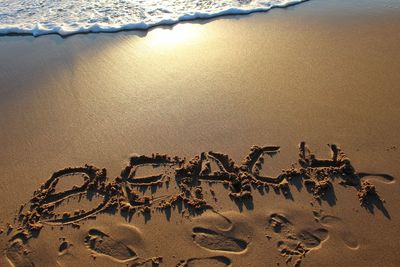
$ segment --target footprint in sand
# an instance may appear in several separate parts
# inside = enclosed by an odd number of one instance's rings
[[[131,261],[137,259],[137,254],[133,250],[128,247],[122,242],[114,239],[105,233],[99,230],[95,229],[90,229],[85,239],[85,243],[88,248],[96,253],[108,256],[118,261]]]
[[[272,213],[274,214],[271,214],[269,219],[268,222],[268,226],[276,233],[287,232],[292,231],[293,227],[292,223],[287,219],[284,215],[276,213]]]
[[[351,249],[355,250],[359,248],[359,244],[357,240],[354,236],[347,228],[344,222],[338,217],[333,216],[329,215],[323,215],[322,211],[320,212],[314,212],[315,218],[323,225],[330,228],[334,231],[337,232],[338,235],[349,249]]]
[[[18,239],[15,239],[10,245],[7,249],[5,254],[7,258],[13,266],[18,267],[31,267],[35,266],[31,259],[29,255],[30,251],[24,245],[22,240]]]
[[[296,234],[298,240],[302,242],[307,248],[312,248],[316,247],[320,245],[322,241],[326,240],[328,236],[328,231],[325,229],[321,228],[309,231],[301,231]]]
[[[277,213],[272,213],[267,220],[266,235],[270,240],[273,235],[277,240],[277,247],[281,254],[287,258],[287,262],[291,261],[295,256],[296,258],[295,265],[299,265],[304,256],[313,249],[319,247],[323,241],[324,241],[328,238],[329,234],[327,230],[323,228],[316,228],[297,230],[295,226],[285,215]]]
[[[109,258],[115,262],[122,263],[127,263],[131,266],[141,266],[147,263],[152,265],[150,266],[159,266],[157,265],[161,259],[160,257],[154,257],[150,259],[144,259],[137,256],[136,252],[127,246],[124,242],[114,239],[110,235],[103,232],[97,229],[90,229],[87,236],[85,238],[85,246],[93,252],[94,256],[104,256]]]
[[[328,235],[328,230],[322,229],[310,230],[311,231],[304,230],[299,232],[293,233],[278,241],[277,245],[280,250],[282,254],[289,255],[301,255],[306,253],[312,249],[318,247],[323,241],[327,239]]]
[[[231,266],[231,260],[228,258],[224,256],[213,256],[215,257],[195,258],[191,258],[185,261],[182,261],[175,266],[177,267],[200,267],[204,266],[217,267]]]
[[[194,242],[201,247],[211,250],[215,251],[232,252],[236,253],[244,251],[248,245],[245,241],[231,237],[227,236],[223,234],[206,228],[198,227],[193,228],[193,233],[192,237]]]

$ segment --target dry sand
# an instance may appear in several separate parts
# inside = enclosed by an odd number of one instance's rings
[[[332,1],[315,0],[287,9],[238,17],[226,17],[205,22],[185,23],[146,32],[76,35],[63,39],[58,36],[12,36],[0,37],[0,233],[0,266],[205,266],[349,266],[398,266],[400,242],[399,146],[400,112],[400,5],[392,1]]]

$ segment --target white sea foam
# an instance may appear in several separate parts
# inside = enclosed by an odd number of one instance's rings
[[[308,0],[1,0],[0,5],[0,34],[31,34],[35,36],[52,33],[57,33],[61,35],[67,35],[82,32],[108,32],[132,29],[145,29],[157,25],[175,23],[179,21],[206,18],[231,14],[245,14],[257,11],[266,11],[274,7],[284,7]]]

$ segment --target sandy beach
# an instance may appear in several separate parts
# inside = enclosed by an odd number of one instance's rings
[[[400,4],[395,1],[378,1],[312,0],[295,6],[242,16],[226,16],[208,20],[199,20],[152,28],[148,31],[80,34],[64,37],[58,35],[30,36],[0,36],[0,251],[0,266],[399,266],[400,201],[399,186],[400,169]]]

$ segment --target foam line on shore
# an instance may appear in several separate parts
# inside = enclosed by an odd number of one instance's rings
[[[148,1],[140,0],[110,1],[109,0],[93,1],[74,0],[68,1],[42,1],[9,0],[0,2],[0,35],[15,34],[26,34],[37,36],[55,33],[64,36],[78,33],[101,32],[113,32],[125,30],[145,30],[158,25],[171,25],[179,22],[200,19],[206,19],[226,15],[240,15],[269,10],[276,7],[285,7],[304,2],[309,0],[234,0],[212,1],[180,1],[172,0],[164,1],[161,8],[158,1],[152,0]]]

